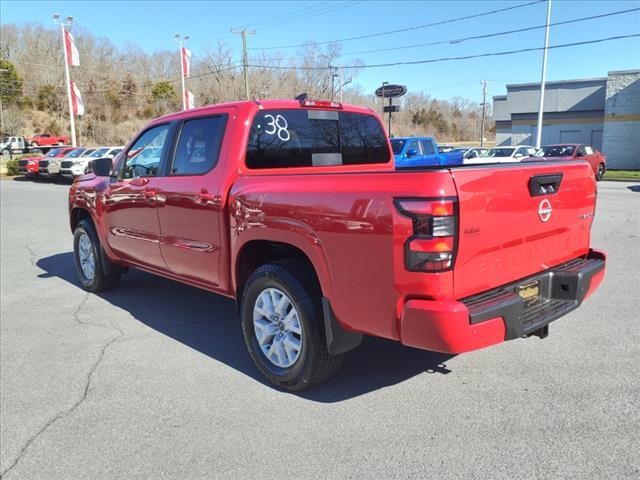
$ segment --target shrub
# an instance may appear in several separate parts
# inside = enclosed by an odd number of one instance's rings
[[[9,176],[15,176],[19,175],[18,159],[11,159],[6,162],[7,174]]]

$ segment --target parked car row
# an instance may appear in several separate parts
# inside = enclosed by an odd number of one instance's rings
[[[96,159],[105,157],[114,158],[123,150],[124,146],[112,146],[110,147],[87,148],[83,147],[63,147],[54,149],[45,155],[21,159],[18,163],[19,172],[25,176],[43,178],[54,180],[60,178],[71,180],[76,177],[83,175],[89,172],[91,162]]]
[[[601,180],[606,170],[606,156],[589,145],[579,144],[562,144],[545,146],[540,149],[528,145],[502,146],[492,148],[474,147],[455,148],[449,145],[440,145],[431,137],[397,137],[390,140],[395,159],[396,168],[426,167],[468,164],[477,165],[492,163],[511,163],[537,161],[585,160],[590,164],[597,179]]]

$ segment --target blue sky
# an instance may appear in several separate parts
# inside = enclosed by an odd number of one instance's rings
[[[53,26],[50,14],[74,15],[77,23],[91,30],[95,35],[109,37],[117,46],[132,42],[149,51],[175,48],[174,33],[190,34],[194,58],[207,43],[224,42],[234,49],[235,58],[241,59],[241,38],[229,33],[229,28],[246,26],[256,30],[256,35],[249,37],[249,47],[268,47],[345,38],[410,27],[527,3],[531,0],[514,1],[394,1],[259,1],[214,2],[206,1],[32,1],[1,1],[0,12],[3,23],[41,22]],[[354,80],[371,92],[384,81],[407,85],[410,91],[424,91],[439,99],[458,95],[478,102],[481,98],[480,79],[490,79],[488,96],[503,94],[505,83],[539,82],[542,51],[514,55],[419,65],[363,69]],[[356,52],[479,35],[545,24],[546,2],[474,19],[397,34],[343,42],[343,53]],[[605,76],[607,71],[640,68],[640,38],[636,38],[549,51],[548,80],[556,80]],[[476,54],[543,46],[544,29],[466,42],[356,55],[345,55],[343,59],[360,58],[367,64],[407,61]],[[568,43],[640,32],[640,11],[551,28],[550,44]],[[596,1],[552,0],[552,22],[560,21],[640,7],[640,1]],[[296,49],[282,49],[283,54],[293,55]]]

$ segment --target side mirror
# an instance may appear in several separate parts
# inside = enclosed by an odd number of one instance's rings
[[[523,157],[523,155],[519,153],[518,153],[514,155],[515,158],[519,158]]]
[[[89,169],[93,171],[96,176],[110,176],[113,165],[113,160],[109,157],[102,157],[104,158],[99,158],[92,161],[89,165]]]
[[[406,152],[406,156],[408,157],[412,157],[417,155],[418,153],[416,149],[410,149]]]

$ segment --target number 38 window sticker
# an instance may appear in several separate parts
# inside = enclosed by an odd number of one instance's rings
[[[285,117],[279,114],[275,115],[267,114],[263,116],[266,123],[264,133],[268,135],[276,135],[281,141],[286,142],[290,141],[291,136],[288,130],[288,123]]]

